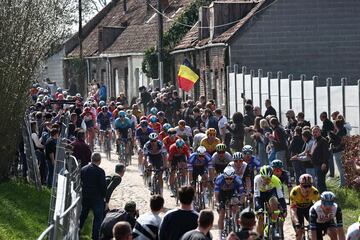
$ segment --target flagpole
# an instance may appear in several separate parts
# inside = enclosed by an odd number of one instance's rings
[[[159,76],[160,90],[163,86],[163,20],[162,11],[161,0],[157,0],[158,19],[158,78]]]

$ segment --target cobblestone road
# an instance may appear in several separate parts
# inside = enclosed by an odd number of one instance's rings
[[[121,184],[116,188],[111,198],[109,205],[110,205],[110,209],[115,208],[123,207],[127,201],[131,200],[136,201],[137,207],[140,211],[140,214],[144,213],[150,210],[149,204],[150,194],[149,190],[144,186],[143,179],[140,175],[137,168],[137,159],[133,157],[132,165],[128,166],[127,168]],[[115,154],[113,154],[112,161],[107,160],[104,154],[102,154],[103,159],[100,166],[104,169],[107,175],[113,174],[116,163],[117,163]],[[285,239],[290,240],[295,239],[294,231],[292,227],[290,218],[288,213],[288,217],[286,218],[284,230],[285,234]],[[170,190],[164,189],[165,208],[165,212],[168,210],[176,207],[175,200],[174,198],[170,197]],[[218,240],[219,232],[218,234],[217,219],[217,214],[215,211],[215,217],[214,226],[212,231],[213,239]]]

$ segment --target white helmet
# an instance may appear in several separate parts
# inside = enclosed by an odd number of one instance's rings
[[[229,166],[228,166],[224,169],[223,173],[225,177],[234,177],[235,175],[235,169],[233,167]]]
[[[203,146],[199,146],[197,149],[197,154],[200,155],[205,155],[206,151],[206,148]]]

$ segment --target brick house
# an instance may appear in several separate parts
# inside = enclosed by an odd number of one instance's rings
[[[156,7],[156,0],[112,0],[109,4],[84,26],[83,54],[86,61],[86,66],[87,84],[93,79],[103,80],[108,88],[108,96],[118,96],[120,92],[125,92],[129,100],[138,96],[138,87],[142,85],[147,86],[152,83],[152,79],[148,78],[142,71],[142,63],[145,50],[151,47],[155,47],[157,40],[157,15],[150,5]],[[167,0],[163,0],[162,3],[164,14],[168,17],[164,21],[164,32],[169,28],[172,22],[171,19],[176,18],[191,1],[189,0],[180,0],[169,3]],[[74,77],[74,70],[71,64],[71,60],[79,56],[79,48],[76,34],[66,43],[65,74],[65,80]]]
[[[301,73],[309,76],[318,75],[320,84],[324,84],[327,77],[332,77],[335,82],[339,81],[341,77],[347,77],[349,83],[355,83],[360,77],[360,28],[358,24],[360,20],[360,1],[328,0],[261,0],[257,1],[237,1],[215,2],[211,5],[200,10],[199,20],[188,33],[172,53],[178,66],[186,56],[191,60],[200,75],[202,80],[195,88],[191,95],[197,96],[206,92],[210,98],[215,98],[219,104],[225,104],[227,91],[226,67],[235,65],[246,66],[250,69],[262,69],[266,72],[273,72],[282,71],[284,75],[292,74],[298,79]],[[231,10],[239,12],[239,21],[230,27],[211,28],[212,26],[228,23],[237,19],[231,17]],[[205,29],[199,28],[199,26],[210,26],[210,33]],[[221,9],[220,11],[223,16],[217,18],[217,9]],[[241,6],[243,6],[243,14],[240,13]],[[233,6],[228,11],[226,6]]]

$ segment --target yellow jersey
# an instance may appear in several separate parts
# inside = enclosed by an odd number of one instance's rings
[[[207,152],[211,154],[215,152],[216,150],[216,145],[221,143],[221,140],[220,139],[216,137],[214,141],[211,143],[209,142],[207,137],[206,137],[202,139],[200,143],[200,146],[204,146],[206,148]]]
[[[314,187],[312,186],[309,194],[307,197],[303,196],[301,192],[300,186],[295,186],[290,193],[290,204],[291,208],[306,208],[311,207],[314,203],[320,199],[320,196],[318,190]]]

